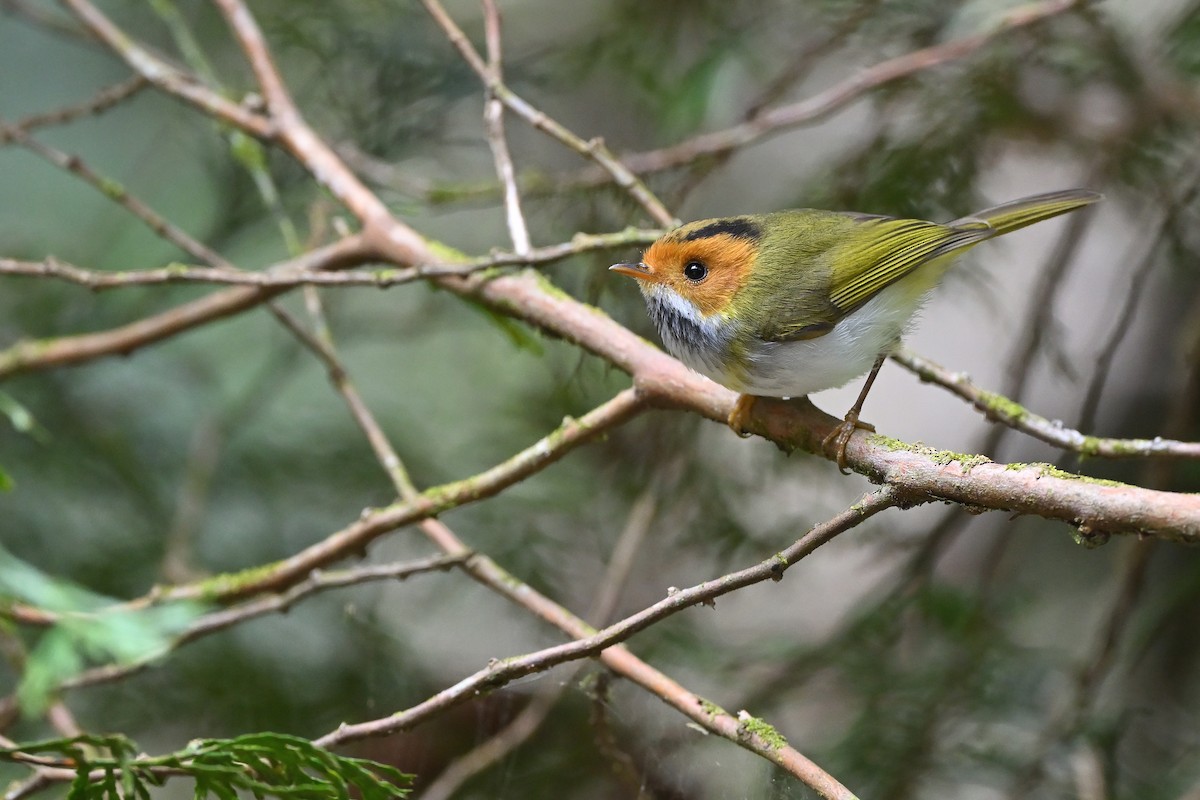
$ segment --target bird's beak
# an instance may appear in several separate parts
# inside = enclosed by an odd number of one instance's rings
[[[643,262],[636,263],[620,263],[612,265],[609,269],[616,272],[641,280],[649,279],[653,274],[653,269]]]

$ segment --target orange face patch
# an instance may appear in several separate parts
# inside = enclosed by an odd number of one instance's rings
[[[725,234],[719,234],[699,239],[684,241],[673,240],[669,235],[651,245],[643,255],[643,263],[652,271],[641,279],[663,284],[691,302],[706,316],[725,310],[736,294],[745,284],[757,255],[757,246],[754,241]],[[707,275],[699,281],[689,279],[684,270],[693,262],[697,262],[706,268]]]

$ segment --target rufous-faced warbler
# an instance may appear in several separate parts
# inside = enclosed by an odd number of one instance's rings
[[[845,449],[855,428],[874,429],[857,419],[874,377],[887,355],[895,349],[931,289],[937,285],[954,258],[978,243],[1099,201],[1099,193],[1070,189],[1015,200],[945,224],[867,214],[801,209],[690,222],[664,235],[645,251],[640,262],[613,265],[611,269],[636,279],[667,350],[691,368],[742,394],[729,418],[729,425],[741,435],[756,396],[795,398],[839,386],[864,373],[870,373],[860,395],[841,425],[823,441],[823,450],[834,446],[839,469],[845,469]]]

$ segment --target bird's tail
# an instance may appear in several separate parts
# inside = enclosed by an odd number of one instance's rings
[[[1036,195],[1012,201],[977,212],[971,215],[949,223],[948,227],[965,231],[983,228],[990,229],[990,234],[980,238],[989,238],[1007,233],[1035,223],[1091,204],[1103,199],[1103,195],[1080,189],[1074,189]]]

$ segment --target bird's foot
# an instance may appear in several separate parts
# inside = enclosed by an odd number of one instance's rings
[[[846,468],[845,455],[846,448],[853,433],[857,430],[875,431],[875,426],[859,420],[859,412],[855,409],[851,409],[846,415],[842,423],[835,428],[822,442],[822,450],[828,452],[833,446],[838,469],[843,474],[850,474]]]
[[[752,409],[757,399],[756,395],[746,394],[741,394],[728,417],[728,425],[739,437],[746,438],[752,435],[744,430],[744,425],[749,420]]]

